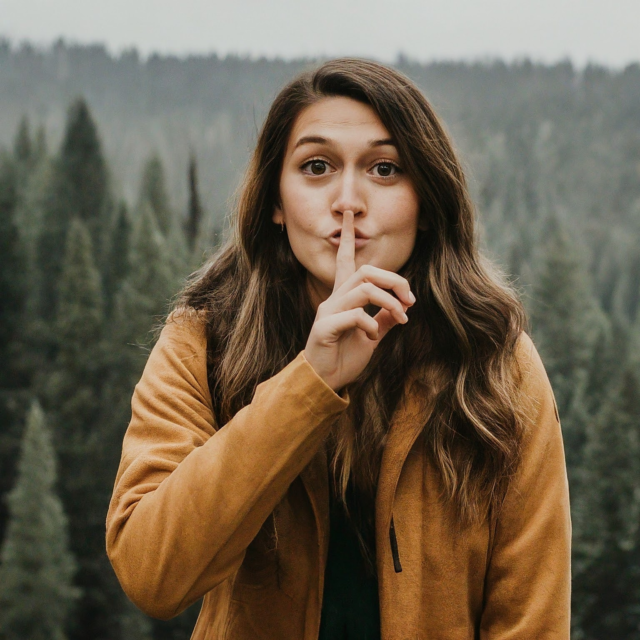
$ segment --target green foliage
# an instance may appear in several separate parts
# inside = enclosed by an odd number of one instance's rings
[[[109,204],[108,179],[107,170],[96,126],[85,101],[81,98],[70,106],[67,121],[67,126],[59,157],[60,168],[68,184],[68,205],[73,216],[79,217],[91,230],[94,243],[101,239],[97,234],[97,223],[104,214],[106,208]]]
[[[68,549],[67,522],[62,505],[55,492],[57,474],[54,451],[43,413],[38,403],[34,401],[30,410],[22,441],[16,486],[8,495],[11,518],[1,552],[0,579],[0,636],[5,640],[66,640],[65,621],[78,592],[72,585],[75,563]]]
[[[84,593],[79,603],[79,615],[71,626],[72,637],[77,637],[81,630],[85,637],[101,638],[95,631],[95,625],[109,627],[107,612],[101,610],[100,603],[113,586],[113,576],[104,557],[104,516],[108,502],[108,489],[101,440],[105,408],[102,404],[102,383],[105,373],[104,345],[102,339],[104,316],[100,274],[95,264],[92,241],[86,224],[76,217],[69,225],[58,289],[58,305],[54,328],[56,347],[55,357],[41,383],[54,429],[56,448],[63,468],[69,471],[60,478],[61,495],[69,517],[72,549],[78,561],[77,583]],[[87,625],[86,614],[92,610],[94,620]]]
[[[15,221],[15,214],[18,202],[17,170],[14,164],[7,156],[0,157],[0,299],[2,303],[0,307],[0,361],[3,365],[0,369],[0,388],[15,387],[21,376],[16,377],[18,365],[16,349],[21,336],[21,330],[26,299],[25,279],[26,261],[23,247]]]
[[[42,382],[44,393],[54,426],[56,447],[64,468],[73,468],[85,473],[65,474],[61,480],[62,494],[71,518],[72,530],[83,521],[88,505],[85,501],[94,481],[95,461],[91,458],[99,448],[100,390],[103,371],[102,352],[103,303],[99,274],[94,264],[91,238],[83,222],[75,218],[68,229],[63,268],[58,288],[60,301],[55,325],[56,355]],[[86,539],[74,536],[75,545],[82,545]]]
[[[28,337],[25,330],[27,297],[27,258],[24,244],[20,236],[16,222],[16,212],[19,196],[19,182],[18,169],[10,157],[0,153],[0,364],[0,442],[0,496],[9,490],[14,480],[15,460],[19,444],[18,426],[22,423],[20,395],[30,383],[30,373],[25,352]],[[4,501],[0,500],[0,540],[5,529],[8,515]]]
[[[59,300],[56,327],[61,349],[58,357],[63,359],[61,364],[66,368],[76,365],[83,360],[82,354],[99,340],[102,323],[102,299],[100,275],[94,263],[92,241],[85,224],[79,219],[73,219],[68,230],[61,275],[58,290]]]
[[[171,262],[165,239],[159,230],[155,216],[149,206],[142,208],[132,243],[129,261],[130,267],[129,276],[122,285],[116,300],[116,323],[119,328],[123,343],[137,345],[148,344],[151,328],[165,315],[170,298],[176,290],[176,278],[171,267]]]
[[[172,214],[166,189],[164,170],[161,160],[158,155],[153,155],[147,162],[144,168],[140,192],[139,205],[141,209],[149,208],[155,217],[157,225],[164,236],[169,234],[172,224]]]
[[[32,144],[28,118],[23,116],[14,143],[14,158],[19,164],[27,166],[31,163],[34,157],[34,152]]]
[[[185,225],[185,233],[187,238],[189,249],[193,252],[196,246],[200,230],[203,213],[201,201],[198,186],[197,162],[194,154],[192,154],[189,161],[188,177],[189,189],[189,198],[187,219]]]
[[[106,166],[96,128],[87,106],[83,100],[78,100],[69,109],[65,134],[59,154],[54,163],[44,204],[43,224],[38,244],[37,261],[42,278],[40,312],[47,321],[56,316],[56,282],[60,276],[61,260],[68,227],[72,219],[77,218],[85,223],[92,237],[95,250],[100,262],[102,247],[111,207]]]
[[[599,415],[590,425],[583,464],[580,470],[582,491],[578,492],[573,502],[574,524],[574,619],[575,637],[590,640],[601,638],[635,638],[640,626],[640,381],[636,370],[627,369],[620,383],[603,407]]]
[[[110,249],[108,258],[105,267],[105,291],[106,315],[111,317],[116,294],[129,272],[130,245],[131,235],[131,224],[125,202],[121,202],[119,206],[115,225],[111,234]]]
[[[533,291],[531,306],[531,321],[535,340],[542,357],[555,394],[562,421],[567,459],[570,471],[577,467],[580,462],[585,439],[585,429],[589,414],[585,394],[589,383],[592,359],[596,351],[596,346],[606,339],[609,328],[607,320],[592,295],[587,272],[576,247],[569,239],[567,233],[554,221],[547,234],[541,265]]]

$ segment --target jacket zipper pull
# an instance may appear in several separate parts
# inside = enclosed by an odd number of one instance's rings
[[[398,549],[397,539],[395,529],[393,516],[392,515],[389,532],[390,540],[390,544],[395,572],[398,573],[402,572],[402,567],[400,561]]]

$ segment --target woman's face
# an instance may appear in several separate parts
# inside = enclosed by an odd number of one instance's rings
[[[279,186],[280,204],[273,214],[275,224],[284,223],[294,255],[307,270],[310,292],[316,306],[330,295],[333,289],[336,257],[344,210],[353,210],[356,236],[355,262],[357,268],[366,263],[395,273],[406,263],[414,247],[418,227],[419,199],[409,178],[403,171],[397,149],[389,133],[371,107],[348,98],[332,97],[323,99],[301,111],[293,126],[285,154]]]

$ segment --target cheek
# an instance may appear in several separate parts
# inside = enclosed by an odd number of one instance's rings
[[[384,231],[391,236],[415,236],[417,228],[419,215],[419,199],[412,189],[403,189],[393,193],[385,193],[383,199],[379,201],[381,216],[381,225]]]
[[[291,232],[312,232],[317,225],[321,213],[326,206],[321,197],[321,194],[294,184],[288,184],[285,189],[281,190],[282,208],[288,225]]]

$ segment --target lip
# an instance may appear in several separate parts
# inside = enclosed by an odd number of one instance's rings
[[[369,236],[368,236],[356,228],[354,231],[355,237],[355,248],[361,248],[370,240]],[[337,247],[339,246],[341,238],[340,234],[341,232],[341,228],[337,228],[332,232],[328,238],[329,243]]]
[[[355,248],[358,249],[363,247],[369,242],[370,238],[366,237],[355,237]],[[326,240],[335,247],[339,247],[341,238],[338,236],[331,236]]]

